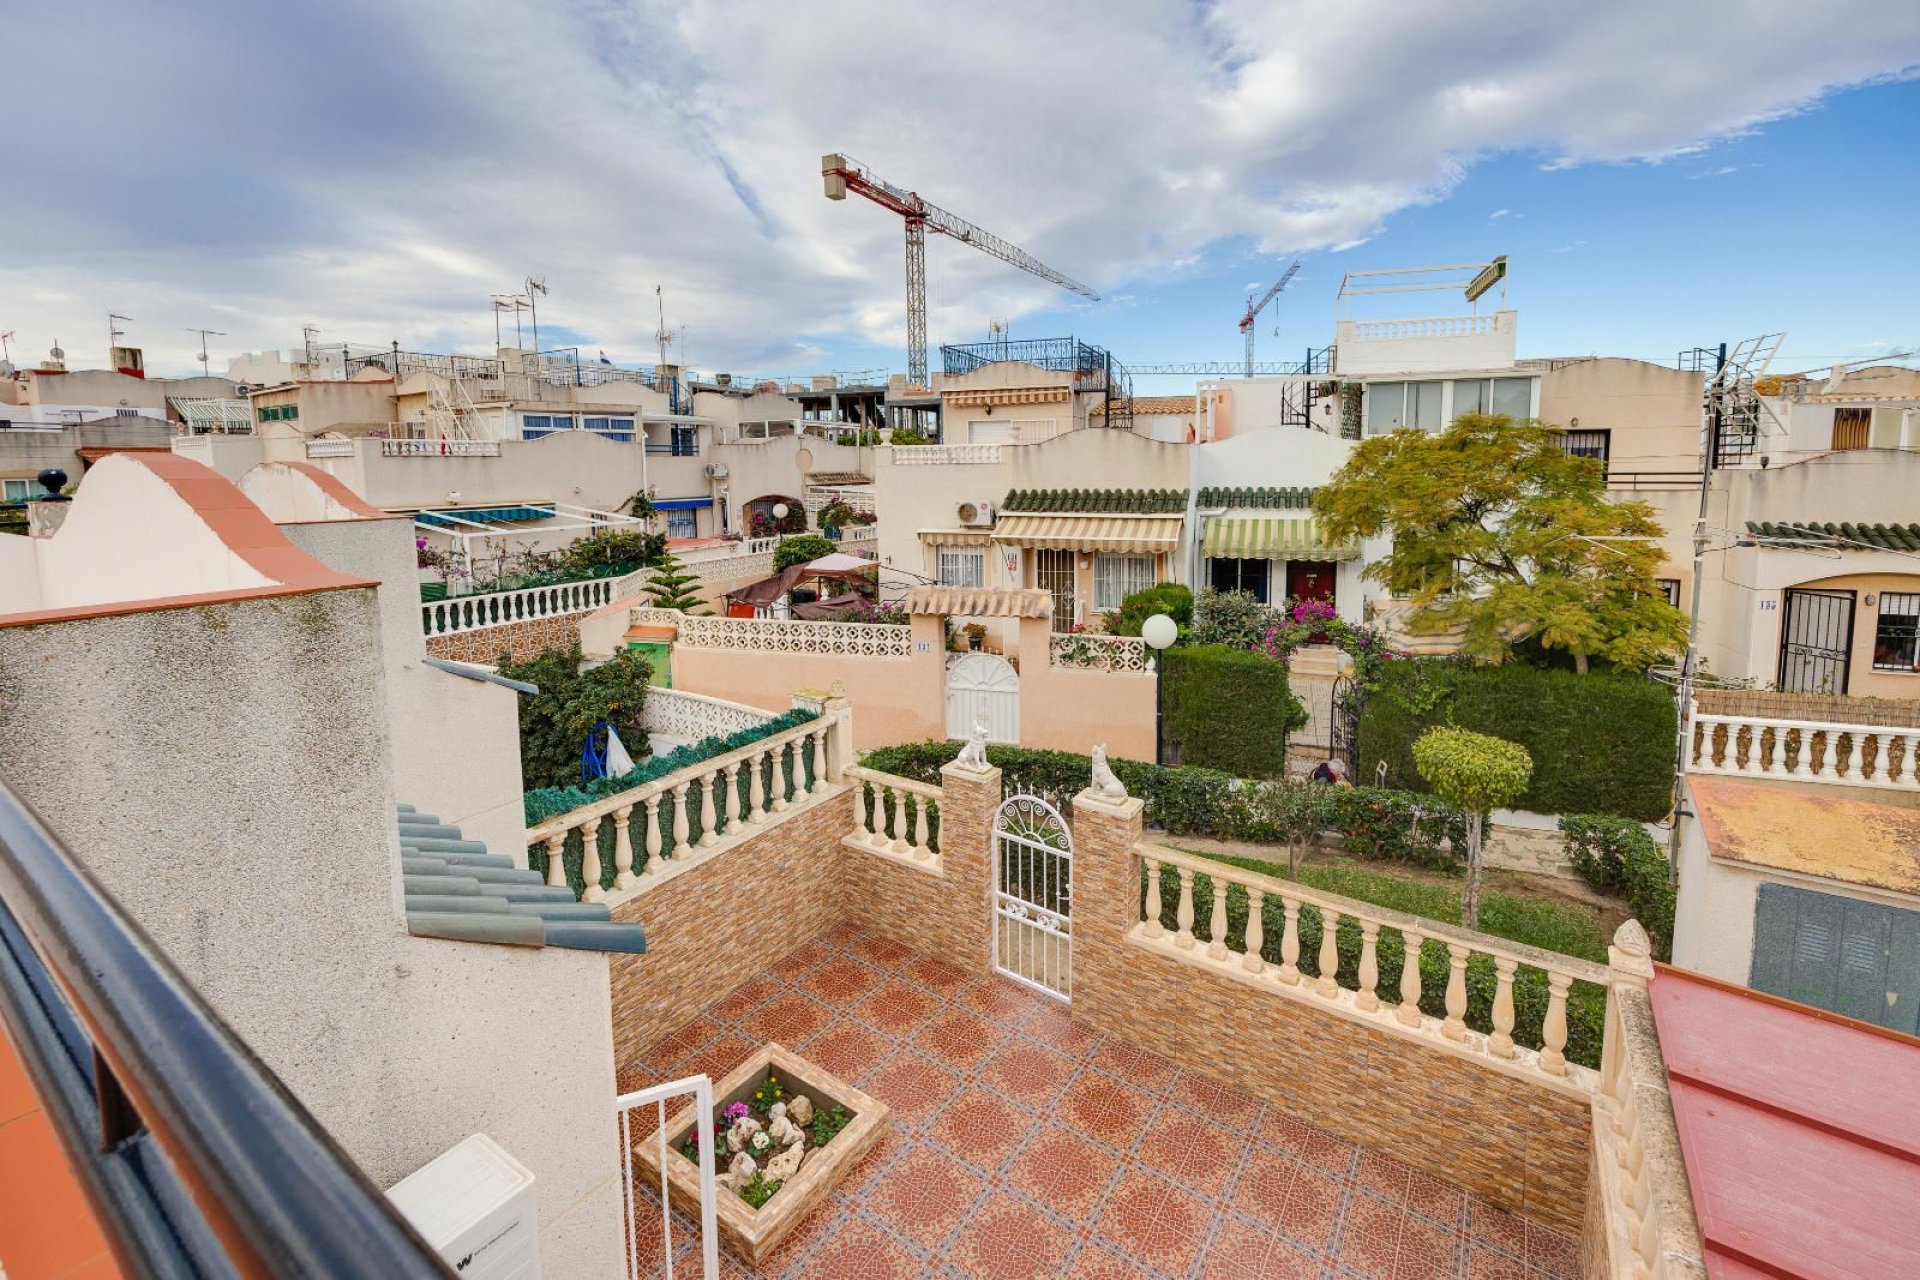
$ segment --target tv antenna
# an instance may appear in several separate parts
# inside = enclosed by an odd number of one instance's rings
[[[118,322],[132,323],[132,318],[109,312],[109,362],[112,362],[114,349],[119,347],[121,338],[125,336],[125,331],[118,327]]]
[[[658,312],[658,326],[654,335],[658,349],[658,364],[663,365],[668,364],[668,349],[675,336],[666,326],[664,316],[663,286],[656,284],[655,289]]]
[[[188,327],[184,331],[198,334],[200,338],[200,352],[198,358],[203,370],[202,376],[210,376],[209,357],[206,340],[210,336],[228,336],[225,332],[213,330],[206,328],[194,328]]]
[[[17,337],[16,331],[9,330],[0,332],[0,362],[10,363],[10,342]]]

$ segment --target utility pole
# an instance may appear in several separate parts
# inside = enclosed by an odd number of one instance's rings
[[[1688,640],[1677,684],[1679,734],[1677,739],[1669,837],[1668,882],[1677,884],[1687,773],[1691,754],[1692,714],[1698,658],[1704,560],[1708,547],[1708,524],[1711,471],[1722,427],[1724,380],[1727,363],[1727,344],[1719,344],[1715,369],[1703,388],[1699,502],[1694,530]]]

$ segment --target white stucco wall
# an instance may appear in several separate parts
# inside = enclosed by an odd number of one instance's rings
[[[9,745],[6,776],[213,1005],[379,1185],[390,1185],[476,1130],[489,1133],[536,1173],[545,1275],[596,1279],[619,1276],[618,1150],[610,1110],[615,1087],[606,958],[597,955],[411,938],[401,916],[379,602],[371,589],[353,589],[0,629],[0,734]]]

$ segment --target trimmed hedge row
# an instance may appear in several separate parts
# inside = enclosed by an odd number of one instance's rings
[[[1361,715],[1356,740],[1359,775],[1371,779],[1382,762],[1393,785],[1428,791],[1413,762],[1412,745],[1429,726],[1449,724],[1524,745],[1535,764],[1532,779],[1516,806],[1539,813],[1595,813],[1651,821],[1662,819],[1670,807],[1677,720],[1671,691],[1645,677],[1597,672],[1583,675],[1519,665],[1471,665],[1449,660],[1415,660],[1386,663]]]
[[[1280,778],[1286,775],[1288,733],[1307,723],[1306,713],[1290,688],[1285,664],[1246,650],[1217,645],[1171,648],[1160,654],[1164,735],[1169,753],[1186,765],[1220,770],[1238,778]]]
[[[1322,829],[1337,832],[1343,850],[1362,859],[1414,863],[1442,870],[1463,864],[1467,815],[1433,797],[1373,788],[1338,788],[1312,783],[1244,780],[1219,771],[1191,766],[1164,767],[1114,758],[1109,763],[1131,794],[1145,799],[1145,818],[1170,834],[1273,843],[1288,841],[1309,817]],[[1088,755],[1016,747],[989,746],[988,761],[1001,769],[1007,791],[1037,794],[1068,815],[1072,797],[1089,785],[1091,764]],[[861,760],[869,768],[938,786],[940,767],[954,759],[961,745],[947,740],[879,747]]]
[[[1622,896],[1652,939],[1655,955],[1662,960],[1670,959],[1677,893],[1670,877],[1668,859],[1639,822],[1600,815],[1568,815],[1561,818],[1560,827],[1569,861],[1585,882],[1596,891]]]

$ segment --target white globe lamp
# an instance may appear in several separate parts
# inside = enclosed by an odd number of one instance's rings
[[[1174,619],[1164,613],[1158,613],[1146,619],[1142,626],[1142,638],[1148,646],[1157,651],[1162,651],[1172,646],[1178,638],[1178,626]]]

